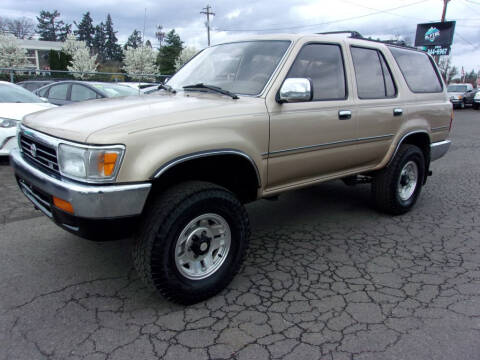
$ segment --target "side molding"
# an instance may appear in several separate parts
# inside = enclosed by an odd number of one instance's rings
[[[245,158],[251,163],[255,170],[259,187],[261,187],[261,180],[259,171],[257,165],[251,157],[245,153],[241,151],[233,149],[220,149],[216,150],[212,150],[184,155],[175,159],[171,160],[160,167],[155,173],[152,177],[152,179],[156,179],[160,177],[164,173],[171,168],[181,163],[191,160],[201,158],[219,155],[237,155]]]

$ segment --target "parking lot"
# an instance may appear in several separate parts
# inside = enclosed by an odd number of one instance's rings
[[[433,173],[413,211],[403,216],[392,217],[376,213],[369,204],[369,185],[349,187],[338,181],[282,195],[278,201],[261,201],[247,206],[253,227],[250,251],[245,266],[226,291],[208,301],[187,307],[171,304],[146,290],[135,274],[130,257],[131,240],[97,243],[79,239],[55,226],[31,206],[17,188],[10,167],[0,164],[0,359],[209,359],[239,358],[245,359],[480,359],[480,112],[469,109],[456,112],[451,149],[445,157],[432,165]]]

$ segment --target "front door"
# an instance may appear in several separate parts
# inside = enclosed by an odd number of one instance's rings
[[[313,100],[304,102],[279,104],[273,101],[266,101],[270,117],[270,141],[268,159],[268,191],[300,183],[306,183],[351,169],[355,162],[356,118],[352,98],[349,94],[342,44],[336,43],[306,43],[300,50],[285,78],[310,78],[313,86]]]

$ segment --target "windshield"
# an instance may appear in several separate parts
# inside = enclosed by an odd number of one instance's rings
[[[139,95],[139,90],[128,86],[111,84],[101,84],[95,83],[91,85],[103,92],[106,96],[111,97],[116,97],[134,95]]]
[[[447,92],[466,92],[467,90],[467,86],[463,85],[449,85],[447,89]]]
[[[0,84],[0,103],[40,103],[44,102],[38,97],[29,91],[25,89],[20,86],[13,84]]]
[[[289,41],[246,41],[219,45],[206,48],[183,67],[168,81],[168,85],[178,91],[183,90],[184,86],[201,83],[219,87],[237,94],[256,95],[261,92],[279,63],[290,43]]]

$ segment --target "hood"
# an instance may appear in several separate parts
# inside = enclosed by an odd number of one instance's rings
[[[29,127],[56,137],[79,142],[88,142],[89,137],[96,133],[95,143],[101,144],[109,142],[113,133],[125,136],[133,132],[137,133],[149,129],[193,121],[216,118],[227,115],[233,115],[255,111],[249,108],[248,103],[265,103],[263,98],[242,97],[237,100],[215,94],[195,92],[181,92],[176,94],[162,94],[100,99],[58,107],[45,112],[30,115],[25,117],[23,123]]]
[[[17,120],[21,120],[25,115],[52,108],[57,106],[51,104],[41,102],[43,103],[1,103],[0,110],[0,117],[12,119]]]

